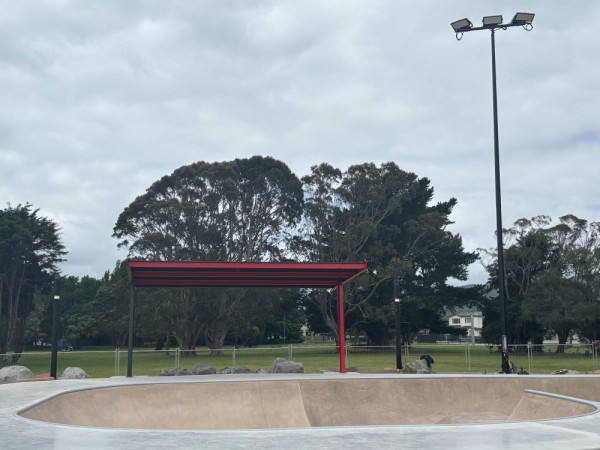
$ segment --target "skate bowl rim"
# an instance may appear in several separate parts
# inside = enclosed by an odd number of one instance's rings
[[[561,383],[573,382],[574,377],[498,376],[418,376],[396,375],[316,376],[298,374],[283,376],[210,377],[196,376],[168,380],[152,378],[131,383],[126,380],[117,384],[70,389],[39,400],[16,412],[21,418],[58,425],[111,429],[168,430],[188,431],[317,428],[329,427],[416,426],[479,425],[530,421],[559,420],[597,414],[600,403],[595,399],[584,399],[585,389],[575,389],[577,396],[568,395],[570,390],[560,388]],[[183,419],[192,409],[184,401],[195,398],[208,401],[211,418]],[[157,421],[147,414],[148,405],[170,418]],[[405,405],[414,405],[422,411],[420,416]],[[407,399],[403,408],[397,408],[398,399]],[[600,386],[600,377],[594,377],[595,381],[591,388]],[[468,405],[481,392],[477,405]],[[442,405],[441,400],[451,403]]]

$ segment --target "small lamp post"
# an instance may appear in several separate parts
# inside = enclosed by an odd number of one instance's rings
[[[396,361],[396,366],[397,370],[403,369],[402,363],[402,359],[401,352],[402,354],[401,341],[401,324],[400,319],[401,307],[399,293],[399,281],[396,276],[394,279],[394,294],[395,316],[395,329]]]
[[[50,376],[55,379],[57,378],[57,357],[58,335],[58,320],[60,293],[60,276],[57,272],[55,275],[53,293],[53,310],[52,333],[51,361]]]

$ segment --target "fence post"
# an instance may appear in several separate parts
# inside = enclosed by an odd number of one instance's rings
[[[348,361],[349,355],[349,346],[345,346],[344,353],[345,351],[345,361],[346,369],[349,365],[349,359]]]
[[[471,343],[467,342],[467,356],[469,363],[469,370],[471,370]]]
[[[115,349],[115,376],[119,376],[119,348],[118,345]]]
[[[292,345],[290,344],[288,344],[288,360],[291,361],[292,361]]]
[[[176,348],[175,357],[175,364],[176,368],[179,368],[180,366],[180,351],[179,347]]]
[[[236,349],[235,344],[232,349],[232,368],[235,369],[236,365]]]
[[[527,349],[528,367],[528,372],[531,373],[532,371],[532,361],[533,353],[531,341],[528,341],[527,345]]]

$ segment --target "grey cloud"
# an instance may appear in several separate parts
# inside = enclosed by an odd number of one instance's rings
[[[489,35],[475,32],[456,42],[449,23],[466,15],[477,23],[483,15],[502,13],[508,20],[515,11],[530,9],[536,16],[532,33],[517,29],[497,32],[497,47],[504,224],[542,213],[556,217],[570,212],[598,221],[598,139],[599,67],[594,52],[600,45],[600,7],[592,2],[505,2],[492,6],[473,0],[455,2],[363,1],[177,1],[80,2],[12,2],[3,4],[0,23],[0,153],[0,202],[30,202],[60,222],[70,251],[64,272],[99,276],[122,255],[110,237],[115,220],[124,207],[161,176],[195,160],[224,160],[264,153],[285,161],[299,175],[325,160],[343,169],[354,163],[396,161],[401,167],[431,179],[438,199],[459,198],[451,230],[460,232],[468,249],[494,246],[494,210]],[[485,276],[477,264],[472,271],[472,280],[483,281]]]

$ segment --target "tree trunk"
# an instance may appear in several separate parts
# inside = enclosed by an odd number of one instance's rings
[[[16,365],[18,361],[21,356],[24,349],[24,345],[25,325],[24,327],[25,318],[19,317],[15,322],[14,352],[12,356],[12,364]]]
[[[222,326],[222,323],[216,322],[217,323],[212,323],[207,326],[204,334],[208,348],[210,349],[210,356],[219,356],[223,355],[224,340],[229,330],[229,325]]]
[[[154,350],[158,351],[162,350],[165,345],[166,343],[167,345],[166,351],[167,349],[168,351],[168,339],[166,336],[162,336],[157,338]]]
[[[367,335],[368,343],[369,345],[378,346],[390,346],[390,338],[387,327],[383,326],[376,330],[365,329],[365,334]]]
[[[570,329],[564,329],[562,330],[557,332],[558,340],[558,345],[556,351],[557,354],[564,354],[565,352],[565,348],[569,335],[569,333]]]
[[[180,351],[181,356],[188,357],[192,357],[197,355],[195,351],[196,341],[197,343],[200,333],[200,329],[193,331],[189,333],[173,333],[178,343]]]
[[[335,339],[336,343],[336,353],[339,353],[340,343],[340,338],[338,330],[338,325],[333,314],[333,311],[335,308],[333,297],[332,295],[324,291],[316,294],[316,298],[314,302],[318,308],[321,313],[324,322],[331,331]]]
[[[126,332],[127,333],[116,332],[113,338],[113,343],[119,348],[123,348],[125,345],[127,341],[128,333]]]

